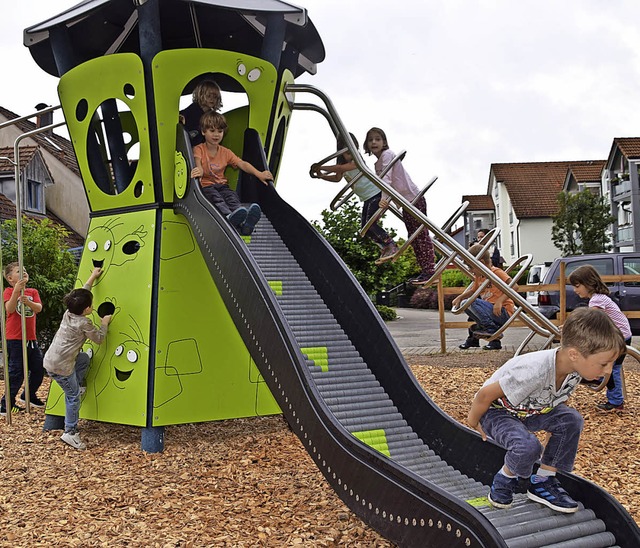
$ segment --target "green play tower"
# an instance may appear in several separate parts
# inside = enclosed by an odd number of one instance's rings
[[[322,43],[305,10],[281,1],[87,0],[48,20],[25,30],[24,39],[38,65],[60,79],[58,92],[85,187],[92,216],[80,265],[77,285],[82,285],[96,265],[104,269],[93,289],[97,315],[114,314],[105,344],[85,347],[92,359],[80,417],[142,427],[142,448],[148,451],[162,451],[164,425],[279,413],[279,409],[241,339],[205,263],[186,217],[174,213],[174,200],[183,196],[189,181],[185,152],[180,150],[179,111],[189,103],[192,90],[203,79],[213,79],[222,87],[224,100],[234,105],[223,110],[230,128],[223,143],[242,158],[245,131],[257,133],[270,170],[277,175],[291,110],[283,89],[303,72],[315,72],[315,64],[325,57]],[[45,428],[55,428],[64,416],[64,395],[54,382],[48,397]],[[254,182],[246,178],[241,196],[251,196]],[[231,187],[239,184],[237,171],[228,172]]]

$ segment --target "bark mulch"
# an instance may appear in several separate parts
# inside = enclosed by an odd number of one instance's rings
[[[331,490],[295,436],[280,416],[167,427],[163,454],[146,454],[140,450],[140,429],[81,420],[81,434],[89,449],[81,453],[59,441],[60,431],[42,432],[44,413],[36,409],[30,414],[15,414],[12,427],[0,422],[0,470],[3,486],[0,492],[0,544],[16,547],[53,546],[237,547],[268,546],[315,546],[388,547],[392,545],[354,516]],[[640,515],[640,434],[637,429],[640,389],[640,372],[627,371],[628,405],[623,413],[596,412],[594,404],[604,398],[581,388],[571,402],[587,419],[575,472],[601,485],[625,505],[636,521]],[[473,395],[489,374],[510,356],[505,352],[482,352],[423,357],[411,355],[408,360],[420,382],[435,402],[454,418],[463,422]],[[46,379],[40,396],[46,396],[49,383]]]

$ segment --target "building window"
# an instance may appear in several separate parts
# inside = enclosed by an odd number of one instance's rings
[[[514,233],[512,230],[510,233],[510,253],[511,257],[514,257],[515,255],[515,238]]]
[[[26,189],[24,206],[27,210],[45,214],[43,185],[36,181],[29,179],[26,182]]]

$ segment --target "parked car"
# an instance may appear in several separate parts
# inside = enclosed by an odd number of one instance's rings
[[[546,262],[544,263],[531,266],[528,275],[526,285],[533,285],[540,284],[544,278],[552,263],[553,262]],[[531,305],[538,306],[538,291],[527,291],[526,299]]]
[[[632,253],[608,253],[573,256],[556,259],[551,265],[542,280],[542,284],[557,284],[559,280],[560,266],[561,260],[566,263],[565,275],[568,279],[569,274],[579,267],[585,265],[592,265],[602,276],[611,275],[640,275],[640,253],[630,252]],[[622,311],[640,311],[640,282],[614,282],[607,284],[611,292],[610,296],[620,307]],[[538,310],[549,319],[555,319],[559,311],[559,291],[539,291],[537,300]],[[567,281],[566,290],[566,310],[571,311],[579,307],[588,305],[588,299],[580,299],[575,293],[572,286]],[[631,326],[633,335],[640,335],[640,319],[630,319]]]

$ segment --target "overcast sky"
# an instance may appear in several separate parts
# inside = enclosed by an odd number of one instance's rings
[[[485,194],[491,163],[606,159],[614,137],[640,136],[640,35],[635,27],[637,0],[430,0],[394,2],[378,0],[310,0],[293,3],[306,7],[325,44],[326,58],[315,76],[304,75],[298,82],[313,84],[329,95],[345,123],[362,144],[367,128],[378,125],[386,131],[392,151],[408,150],[404,164],[419,187],[435,174],[440,178],[427,195],[429,215],[442,224],[459,205],[463,194]],[[72,0],[23,0],[4,3],[0,20],[0,42],[3,64],[3,84],[0,90],[0,105],[19,114],[31,112],[37,103],[58,104],[55,79],[41,71],[22,44],[22,30],[78,3]],[[283,196],[309,219],[317,219],[341,186],[308,178],[309,165],[331,153],[335,144],[325,119],[312,112],[295,112],[290,127],[278,187]]]

